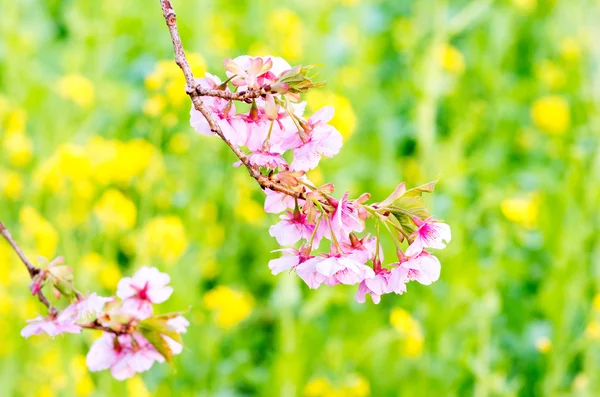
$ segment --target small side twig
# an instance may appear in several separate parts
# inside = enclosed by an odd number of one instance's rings
[[[9,244],[18,256],[27,269],[32,279],[38,274],[42,271],[32,263],[26,256],[20,247],[16,242],[4,224],[0,220],[0,233]],[[51,304],[43,293],[41,288],[36,294],[40,302],[46,306],[51,313],[57,311]]]
[[[237,93],[223,90],[215,89],[208,89],[197,85],[195,88],[196,92],[201,96],[205,96],[216,97],[227,100],[232,100],[245,102],[250,103],[252,99],[258,98],[270,93],[272,93],[264,88],[257,90],[250,90],[238,92]]]

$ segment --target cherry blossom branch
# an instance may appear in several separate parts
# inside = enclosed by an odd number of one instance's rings
[[[20,247],[16,242],[4,224],[0,220],[0,233],[19,257],[20,259],[27,269],[32,279],[41,272],[41,269],[35,266],[26,256]],[[48,308],[50,312],[56,311],[43,293],[41,289],[39,289],[36,294],[41,303],[42,303]]]
[[[42,271],[40,268],[35,266],[27,257],[16,241],[14,239],[4,224],[0,220],[0,233],[19,257],[20,259],[27,269],[32,280]],[[96,321],[80,326],[83,328],[100,330],[118,335],[128,333],[128,331],[120,331],[107,327],[105,327]],[[49,301],[42,291],[41,287],[33,294],[38,297],[39,301],[47,307],[50,315],[56,315],[58,311]],[[75,290],[75,294],[78,300],[83,299],[83,296],[79,291]]]
[[[214,90],[207,90],[198,88],[192,71],[184,51],[177,25],[176,15],[171,5],[169,0],[160,0],[162,11],[171,36],[175,55],[175,61],[184,74],[187,86],[185,91],[190,97],[195,109],[199,111],[207,121],[212,132],[216,134],[226,143],[247,169],[251,177],[255,179],[263,189],[270,189],[297,198],[305,199],[304,193],[293,190],[293,189],[264,175],[256,168],[251,165],[246,154],[238,147],[226,139],[220,127],[214,120],[210,111],[201,100],[201,95],[216,96],[227,99],[232,99],[245,101],[247,99],[255,98],[267,93],[264,89],[258,90],[249,90],[245,92],[236,94],[218,93]],[[224,98],[227,96],[231,96],[231,98]]]

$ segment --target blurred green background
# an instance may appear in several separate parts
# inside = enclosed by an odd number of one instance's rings
[[[183,40],[197,76],[208,70],[223,77],[222,60],[242,54],[282,56],[292,63],[324,65],[318,69],[327,86],[308,95],[312,111],[326,104],[336,106],[335,124],[346,140],[339,156],[325,160],[310,177],[315,183],[334,182],[339,195],[349,189],[354,197],[367,190],[381,201],[403,180],[411,187],[441,176],[438,188],[429,201],[436,216],[453,226],[453,241],[440,253],[442,278],[429,288],[412,283],[407,294],[384,296],[380,305],[354,303],[355,288],[341,286],[311,291],[294,275],[271,276],[267,264],[278,246],[267,230],[278,218],[262,212],[263,194],[243,170],[230,166],[236,159],[219,140],[195,134],[188,125],[189,105],[157,0],[140,2],[72,0],[0,0],[0,216],[30,255],[66,256],[81,290],[112,294],[120,277],[147,263],[171,274],[176,293],[159,309],[163,312],[189,308],[185,349],[172,366],[156,365],[148,372],[120,384],[106,372],[90,374],[85,367],[85,353],[97,334],[85,331],[81,336],[20,338],[20,328],[44,308],[28,295],[28,274],[5,243],[0,242],[0,396],[312,396],[600,396],[600,173],[600,3],[596,0],[461,0],[211,1],[173,0]]]

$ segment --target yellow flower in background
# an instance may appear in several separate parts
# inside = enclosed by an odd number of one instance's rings
[[[452,74],[458,75],[463,73],[465,70],[465,60],[463,54],[455,47],[450,44],[447,44],[438,49],[438,59],[443,69]]]
[[[19,173],[12,171],[0,171],[0,192],[2,192],[2,196],[14,201],[18,200],[21,196],[24,188],[23,180]]]
[[[539,209],[538,200],[534,197],[529,198],[512,198],[503,200],[501,204],[501,210],[503,215],[509,220],[527,228],[532,228],[536,227]]]
[[[285,59],[289,61],[297,60],[302,57],[303,49],[303,26],[301,20],[295,12],[289,9],[275,9],[268,14],[267,18],[268,24],[273,31],[271,38],[276,40],[276,44],[277,54],[269,54],[272,55],[280,55]]]
[[[535,346],[538,351],[543,354],[547,353],[551,350],[552,346],[552,342],[551,341],[548,337],[544,336],[537,338],[535,342]]]
[[[592,307],[595,312],[600,312],[600,293],[597,293],[594,297],[592,303]]]
[[[133,397],[149,397],[150,395],[141,377],[138,375],[126,381],[126,387],[128,392],[128,396]]]
[[[88,273],[93,279],[98,281],[102,287],[108,290],[114,290],[122,276],[119,268],[116,263],[105,258],[97,252],[91,252],[83,256],[78,265]]]
[[[23,134],[19,133],[12,133],[14,134],[9,134],[4,138],[3,145],[4,150],[3,151],[7,157],[10,164],[15,167],[20,168],[27,166],[31,162],[33,155],[33,145],[31,140]]]
[[[248,294],[234,290],[226,286],[218,286],[204,294],[203,300],[205,307],[213,311],[216,325],[222,328],[231,328],[248,318],[253,310],[254,304],[254,300],[252,296]]]
[[[28,240],[33,240],[37,254],[49,258],[54,257],[59,238],[58,234],[54,227],[35,209],[26,205],[20,210],[19,217],[21,233],[25,235]]]
[[[563,58],[568,61],[573,62],[578,61],[581,57],[582,52],[581,45],[577,39],[573,37],[564,37],[560,42],[560,53]]]
[[[191,144],[190,139],[190,135],[187,133],[178,133],[173,135],[169,141],[168,146],[168,150],[173,153],[178,154],[182,154],[187,153]]]
[[[245,222],[253,224],[257,224],[265,218],[265,214],[263,204],[256,201],[251,197],[255,188],[253,184],[253,181],[240,174],[236,174],[234,177],[234,183],[237,188],[236,201],[234,208],[235,214],[237,218]]]
[[[349,66],[344,67],[340,68],[337,74],[339,82],[343,84],[344,87],[350,87],[354,88],[363,86],[365,79],[367,75],[365,70],[362,70],[357,67]]]
[[[142,139],[136,139],[128,141],[111,140],[107,140],[100,137],[93,137],[84,148],[91,163],[93,178],[102,185],[116,184],[121,185],[127,185],[135,178],[145,178],[149,181],[155,181],[161,179],[164,173],[164,162],[160,153],[156,147],[147,141]]]
[[[318,187],[322,185],[323,183],[323,174],[320,168],[315,168],[307,173],[306,175],[308,179],[312,182],[314,186]]]
[[[347,397],[366,397],[370,396],[370,384],[366,378],[358,374],[352,374],[346,381],[345,385],[341,391],[341,395]]]
[[[595,320],[588,324],[585,331],[585,335],[590,339],[595,340],[600,340],[600,322]]]
[[[94,390],[94,384],[91,378],[87,369],[86,361],[86,357],[82,355],[76,355],[71,359],[71,363],[70,367],[73,378],[75,382],[75,393],[77,396],[86,397],[90,395]]]
[[[73,181],[77,181],[86,179],[90,177],[92,171],[90,157],[83,147],[75,144],[67,143],[58,147],[56,154],[57,166],[63,176]]]
[[[25,130],[27,119],[27,114],[25,110],[20,108],[17,108],[7,113],[6,118],[4,124],[4,128],[6,131],[7,135],[22,134],[26,131]]]
[[[311,379],[305,386],[303,392],[303,396],[308,397],[365,397],[370,396],[370,385],[366,378],[358,374],[352,374],[346,378],[342,386],[338,388],[334,387],[327,377],[316,377]]]
[[[162,163],[162,156],[159,160],[160,154],[155,147],[147,141],[140,139],[119,143],[118,165],[122,172],[113,175],[113,179],[117,182],[127,183],[135,177],[141,175],[154,164]],[[163,174],[157,174],[153,177],[159,179]],[[161,172],[157,170],[154,172]]]
[[[573,380],[572,385],[573,389],[577,392],[584,392],[589,386],[589,378],[587,374],[583,372],[581,372],[577,374]],[[590,395],[588,394],[581,394],[584,395]]]
[[[304,397],[328,397],[332,395],[335,391],[330,382],[327,378],[323,377],[317,377],[312,379],[305,385],[303,393]]]
[[[247,223],[256,224],[263,220],[265,216],[264,210],[262,205],[258,203],[248,195],[248,196],[241,198],[239,204],[235,208],[235,213],[237,217]]]
[[[144,227],[142,233],[143,246],[145,251],[148,254],[159,258],[168,264],[172,264],[178,260],[187,248],[188,244],[187,234],[180,218],[176,216],[162,216],[150,220]]]
[[[518,9],[523,12],[523,13],[528,14],[532,13],[537,7],[537,0],[512,0],[513,5]]]
[[[186,83],[185,78],[181,70],[173,60],[160,60],[153,71],[145,77],[145,84],[148,89],[157,92],[153,96],[146,100],[143,106],[143,110],[145,114],[155,117],[160,115],[167,106],[175,107],[179,107],[187,102],[187,95],[185,92]],[[206,70],[206,65],[204,59],[199,54],[191,53],[186,56],[195,76],[202,78]],[[162,94],[158,92],[162,90]]]
[[[104,229],[111,233],[130,230],[135,226],[137,217],[137,209],[134,203],[129,198],[119,191],[115,189],[110,189],[106,191],[95,205],[93,209],[94,214]]]
[[[34,173],[34,178],[39,185],[52,191],[58,191],[64,188],[67,181],[74,182],[78,182],[86,180],[91,177],[92,171],[90,157],[83,146],[67,143],[59,146],[51,157],[40,164],[36,169]]]
[[[145,101],[143,105],[143,111],[146,115],[155,117],[160,115],[163,111],[166,105],[166,98],[162,95],[158,94],[152,96]]]
[[[420,355],[423,349],[424,339],[421,327],[417,320],[412,317],[406,310],[399,308],[395,308],[391,310],[390,319],[390,323],[400,334],[403,338],[404,343],[403,348],[404,354],[410,357],[416,357]]]
[[[77,74],[71,74],[63,77],[58,81],[58,91],[61,96],[72,101],[82,108],[89,108],[94,104],[95,94],[94,86],[92,82],[84,76]]]
[[[165,93],[170,105],[174,107],[179,107],[183,104],[187,102],[188,98],[185,92],[186,83],[183,77],[172,80],[166,84],[165,89]]]
[[[235,48],[236,43],[236,39],[234,35],[234,31],[223,24],[223,19],[221,15],[217,14],[210,14],[206,21],[206,32],[210,32],[212,44],[213,48],[220,54],[226,54],[230,55],[231,50]]]
[[[14,254],[7,244],[1,243],[0,246],[0,285],[5,286],[9,284],[11,280],[10,276],[11,272],[10,270],[13,264],[14,259],[12,255]],[[3,294],[6,290],[0,287],[0,301],[3,302],[3,298],[6,298]],[[3,307],[1,303],[0,304],[0,308]],[[0,309],[0,313],[3,311]]]
[[[557,89],[562,88],[566,82],[566,76],[563,70],[559,66],[552,62],[547,60],[543,60],[536,65],[535,69],[537,78],[550,88]]]
[[[163,125],[168,128],[172,128],[176,126],[179,120],[178,115],[172,112],[168,112],[164,114],[163,115],[160,120],[162,125]]]
[[[317,90],[311,90],[306,94],[306,99],[313,112],[325,106],[332,106],[335,110],[334,116],[330,122],[342,135],[345,138],[349,137],[354,131],[356,127],[356,115],[349,100],[345,97],[322,89]]]
[[[557,135],[563,134],[568,128],[570,124],[570,114],[569,105],[563,97],[553,95],[537,99],[533,104],[531,110],[531,115],[537,127],[550,134]]]

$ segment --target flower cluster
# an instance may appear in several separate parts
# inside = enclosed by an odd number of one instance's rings
[[[180,334],[185,333],[189,323],[181,314],[153,315],[153,305],[166,301],[173,292],[168,275],[153,267],[142,267],[131,277],[121,278],[115,297],[102,297],[94,293],[84,296],[72,287],[72,269],[62,264],[62,257],[50,262],[41,264],[39,273],[32,279],[31,290],[33,295],[38,295],[43,287],[49,287],[57,299],[63,297],[72,302],[61,311],[51,306],[47,317],[40,316],[28,321],[28,325],[20,332],[24,338],[45,333],[53,337],[65,333],[80,333],[83,328],[103,330],[103,335],[93,343],[87,355],[86,361],[90,371],[110,370],[112,375],[119,380],[130,378],[136,373],[148,370],[156,362],[170,361],[172,356],[181,352],[183,347]]]
[[[210,112],[208,116],[193,105],[191,112],[191,125],[199,133],[210,135],[217,134],[234,148],[240,160],[236,165],[244,164],[266,191],[265,210],[270,213],[282,213],[280,222],[270,227],[270,233],[282,247],[283,256],[270,262],[269,266],[274,275],[286,270],[293,270],[311,288],[317,288],[323,284],[330,286],[339,284],[358,285],[357,302],[364,302],[368,293],[376,304],[384,293],[405,293],[407,283],[413,280],[426,285],[438,280],[440,273],[440,261],[427,250],[444,248],[451,238],[450,226],[433,219],[420,198],[424,192],[433,192],[434,182],[407,191],[403,183],[382,203],[367,204],[370,196],[367,192],[352,201],[347,191],[340,199],[333,198],[334,184],[315,187],[304,174],[317,167],[322,157],[332,157],[340,152],[343,137],[329,122],[335,113],[332,107],[322,108],[309,117],[304,115],[306,104],[299,95],[321,84],[313,82],[308,73],[311,67],[291,66],[281,58],[241,56],[224,62],[227,78],[223,83],[217,76],[206,73],[206,78],[196,80],[195,89]],[[382,226],[388,231],[396,247],[398,260],[386,267],[382,266],[383,254],[380,231]],[[372,236],[365,232],[367,218],[374,218],[376,234]],[[318,252],[324,240],[329,247]],[[400,245],[404,242],[409,243],[404,252]],[[236,99],[243,104],[236,107]],[[266,178],[269,184],[262,182]]]

